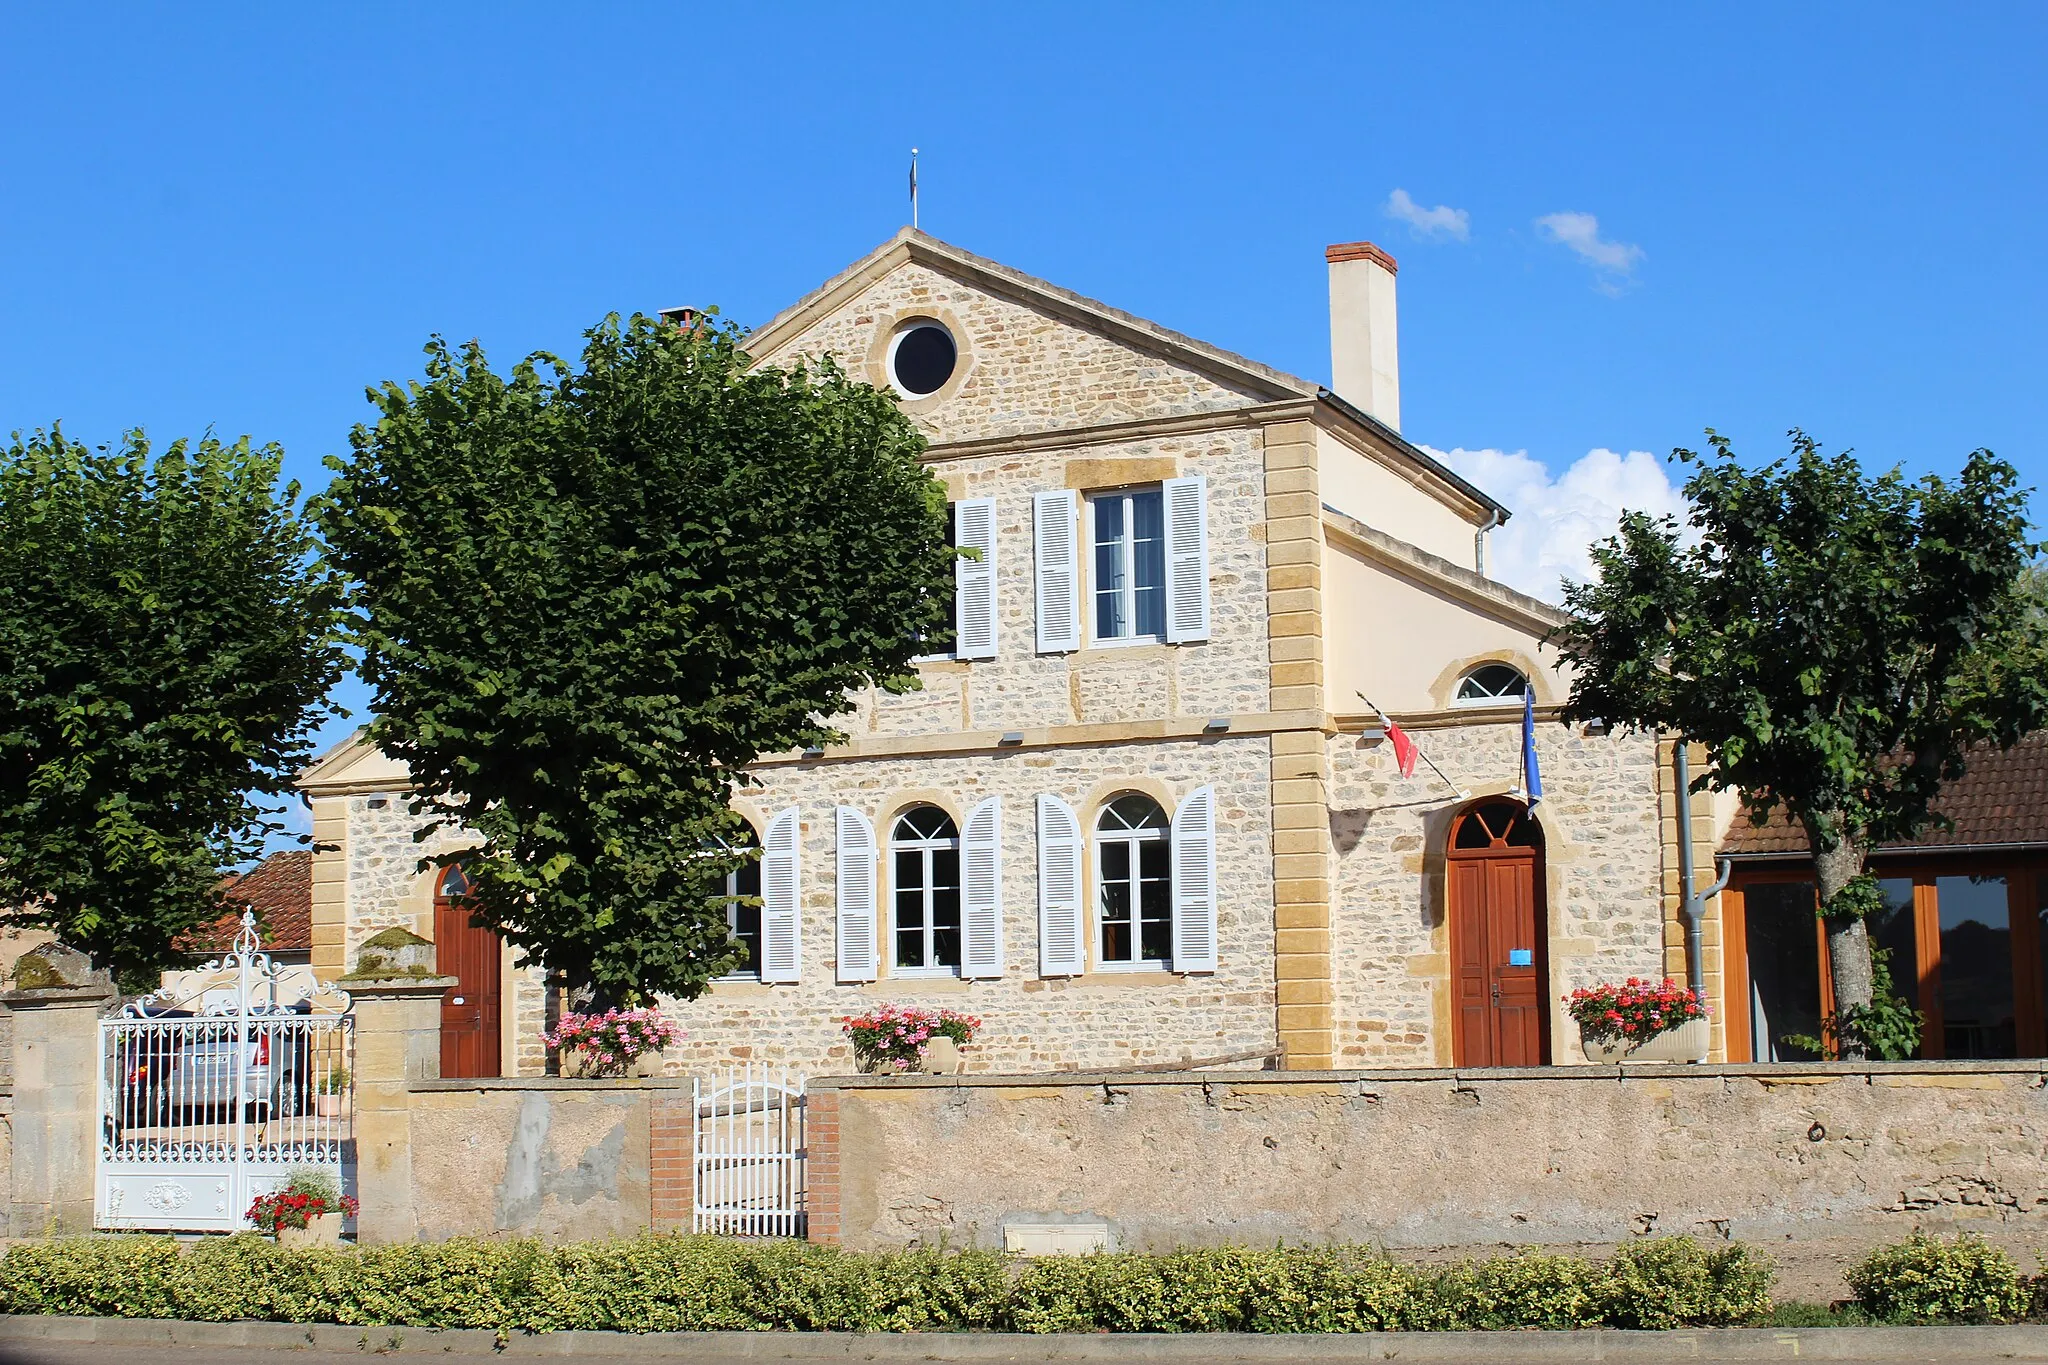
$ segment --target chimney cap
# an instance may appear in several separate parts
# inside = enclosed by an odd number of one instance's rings
[[[1369,241],[1333,244],[1326,247],[1326,262],[1335,263],[1364,259],[1375,262],[1392,274],[1396,274],[1398,269],[1395,259],[1381,248]]]

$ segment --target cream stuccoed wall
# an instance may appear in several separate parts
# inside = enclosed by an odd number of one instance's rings
[[[1482,515],[1461,498],[1449,500],[1412,480],[1386,461],[1368,453],[1335,431],[1319,427],[1316,434],[1321,499],[1326,505],[1423,550],[1467,569],[1473,567],[1476,533]]]
[[[1333,708],[1341,713],[1366,710],[1361,694],[1392,715],[1452,706],[1460,676],[1482,660],[1507,661],[1532,679],[1539,705],[1561,704],[1570,689],[1554,650],[1543,644],[1546,624],[1531,610],[1541,604],[1493,604],[1454,577],[1412,562],[1405,573],[1398,561],[1369,556],[1355,543],[1333,535],[1325,560],[1330,688]]]

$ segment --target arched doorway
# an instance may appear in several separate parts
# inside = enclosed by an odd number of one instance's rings
[[[435,938],[437,973],[458,981],[443,997],[441,1012],[441,1073],[444,1078],[498,1077],[501,1073],[500,1034],[502,1011],[502,941],[488,929],[475,927],[463,899],[470,887],[460,865],[448,867],[438,884],[435,900]]]
[[[1452,824],[1445,853],[1452,975],[1454,1063],[1459,1066],[1537,1066],[1549,1062],[1546,921],[1543,891],[1543,838],[1540,826],[1521,802],[1503,798],[1486,799],[1459,813]]]

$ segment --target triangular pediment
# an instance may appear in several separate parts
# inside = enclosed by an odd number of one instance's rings
[[[890,341],[908,326],[926,318],[941,323],[957,343],[957,367],[948,383],[928,397],[903,398],[903,408],[934,443],[993,439],[1035,432],[1110,425],[1316,397],[1318,386],[1211,346],[907,228],[749,336],[746,349],[761,363],[788,365],[805,356],[832,354],[850,375],[886,388],[890,385]]]
[[[403,763],[389,756],[368,741],[363,730],[358,729],[318,758],[295,778],[295,785],[309,796],[317,796],[379,791],[389,792],[409,790],[412,784],[409,771]]]

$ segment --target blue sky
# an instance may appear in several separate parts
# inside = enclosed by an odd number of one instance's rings
[[[482,6],[10,7],[0,17],[0,430],[63,422],[94,441],[139,423],[160,439],[205,428],[282,442],[307,483],[365,412],[364,385],[415,373],[427,334],[481,338],[502,364],[533,348],[573,349],[579,331],[607,311],[714,302],[741,322],[759,322],[885,238],[904,221],[907,148],[923,148],[924,227],[947,240],[1289,371],[1328,378],[1324,244],[1370,237],[1399,257],[1405,433],[1477,473],[1521,515],[1500,548],[1500,573],[1539,592],[1619,501],[1665,505],[1660,456],[1715,425],[1756,458],[1781,454],[1788,426],[1910,470],[1953,470],[1971,447],[1990,445],[2042,484],[2048,282],[2041,245],[2048,10],[2038,5],[1721,7],[1028,5],[1008,19],[983,6]],[[1389,212],[1400,189],[1421,226]]]

